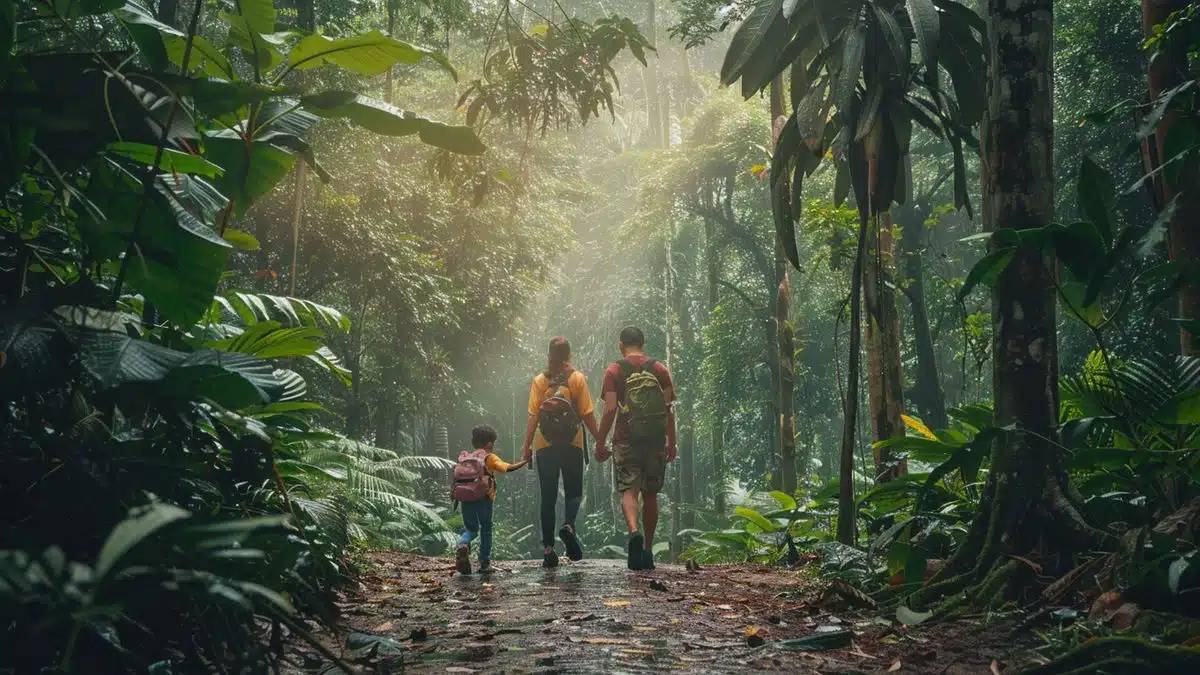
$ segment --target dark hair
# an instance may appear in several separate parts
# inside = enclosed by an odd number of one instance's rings
[[[472,444],[475,449],[481,449],[489,443],[495,442],[498,437],[496,430],[489,425],[484,424],[473,427],[472,434]]]
[[[621,331],[620,336],[620,341],[622,345],[629,347],[642,348],[645,343],[645,337],[643,331],[639,328],[635,326],[628,326]]]
[[[564,371],[571,356],[571,347],[569,341],[564,337],[558,336],[551,339],[548,350],[548,364],[544,374],[548,377],[553,377]]]

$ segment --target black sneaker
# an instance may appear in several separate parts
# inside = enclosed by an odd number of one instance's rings
[[[484,562],[480,564],[478,571],[479,574],[484,575],[492,574],[496,569],[491,566],[490,562]]]
[[[653,552],[647,549],[643,549],[642,556],[642,568],[646,570],[655,570],[654,556]]]
[[[563,541],[567,555],[571,561],[579,561],[583,559],[583,549],[579,540],[571,525],[564,525],[559,532],[560,539]]]
[[[459,546],[456,552],[456,568],[459,573],[463,575],[470,575],[472,571],[470,561],[470,550],[469,546],[464,544]]]
[[[552,551],[543,555],[543,568],[551,568],[559,566],[559,558],[555,552]]]
[[[642,552],[644,549],[644,539],[642,533],[636,532],[630,535],[628,546],[628,551],[627,564],[629,569],[634,571],[641,570],[644,562]]]

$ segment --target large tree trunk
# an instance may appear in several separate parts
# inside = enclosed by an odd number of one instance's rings
[[[988,479],[975,520],[957,554],[912,601],[916,605],[938,595],[954,595],[951,606],[962,601],[985,607],[998,597],[1013,598],[1034,578],[1028,566],[1018,564],[1011,555],[1037,560],[1050,574],[1064,570],[1075,550],[1097,543],[1104,535],[1088,528],[1067,496],[1066,476],[1058,443],[1058,369],[1055,284],[1051,266],[1038,249],[1019,249],[1000,277],[993,298],[993,372],[996,426],[1016,429],[1002,434],[994,447]],[[992,69],[989,78],[989,116],[985,178],[985,225],[1008,229],[1043,228],[1053,219],[1052,104],[1052,0],[987,0]]]
[[[892,224],[889,211],[876,216],[867,244],[863,288],[867,313],[866,338],[867,344],[868,396],[873,441],[878,442],[905,435],[901,417],[903,410],[903,387],[900,354],[900,336],[899,319],[892,287],[888,282],[894,277]],[[891,464],[886,449],[874,448],[875,483],[883,483],[906,473],[906,463]]]
[[[794,338],[790,315],[791,296],[790,279],[787,270],[788,263],[784,254],[782,242],[777,235],[774,250],[775,283],[774,306],[776,379],[777,441],[778,465],[775,472],[777,488],[789,494],[794,493],[797,487],[795,456],[794,368]],[[777,76],[770,85],[770,102],[772,119],[773,147],[777,142],[784,118],[782,78]]]
[[[1182,183],[1196,181],[1196,176],[1181,171],[1174,181],[1170,172],[1161,172],[1159,182],[1163,208],[1173,200],[1177,200],[1176,209],[1170,218],[1168,229],[1168,251],[1171,262],[1188,262],[1200,259],[1200,200],[1190,186]],[[1157,58],[1151,63],[1148,78],[1150,100],[1157,101],[1161,94],[1182,84],[1190,75],[1185,44],[1179,44],[1163,58]],[[1164,22],[1171,13],[1185,9],[1189,4],[1188,0],[1141,0],[1144,34],[1150,36],[1155,26]],[[1190,283],[1182,284],[1178,296],[1179,318],[1190,320],[1200,319],[1200,284]],[[1167,136],[1180,114],[1173,110],[1166,113],[1156,130],[1157,165],[1167,160],[1165,145]],[[1192,334],[1182,325],[1180,329],[1181,351],[1184,355],[1196,354]]]
[[[917,361],[917,372],[911,397],[925,424],[933,429],[945,429],[948,425],[944,396],[939,376],[935,349],[927,311],[924,291],[922,249],[924,231],[923,212],[912,209],[901,210],[902,244],[905,271],[906,295],[910,302]]]
[[[724,516],[726,511],[725,492],[726,480],[724,458],[724,410],[717,409],[713,417],[714,422],[711,432],[711,445],[713,473],[712,478],[714,511],[720,516]],[[720,254],[716,239],[716,227],[711,219],[705,219],[704,229],[705,233],[708,303],[709,317],[716,309],[720,300]]]

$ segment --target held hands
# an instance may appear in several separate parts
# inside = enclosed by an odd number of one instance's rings
[[[672,462],[676,459],[677,455],[677,448],[674,442],[668,442],[665,449],[667,462]]]
[[[529,460],[523,458],[521,461],[511,464],[508,471],[515,471],[521,469],[529,463]]]
[[[594,453],[594,457],[598,463],[604,463],[611,455],[606,446],[605,441],[601,440],[597,441]]]
[[[523,466],[530,463],[532,459],[532,449],[531,445],[527,444],[522,448],[522,454],[521,465]]]

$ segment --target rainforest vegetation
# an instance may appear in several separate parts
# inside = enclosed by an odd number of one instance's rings
[[[677,383],[678,457],[668,472],[656,556],[660,562],[796,564],[815,556],[822,580],[840,579],[907,624],[985,613],[1052,630],[1041,672],[1200,672],[1200,359],[1200,9],[1186,1],[1049,0],[0,0],[0,673],[270,673],[284,639],[314,642],[314,627],[337,622],[337,594],[361,574],[369,550],[450,555],[463,518],[448,498],[448,471],[480,422],[494,426],[502,458],[519,459],[530,379],[544,367],[549,338],[566,335],[595,395],[624,325],[638,325]],[[495,560],[541,557],[536,475],[524,470],[502,478],[496,504]],[[625,535],[610,462],[589,464],[578,530],[588,557],[622,557]],[[1098,595],[1138,613],[1121,631],[1086,611]]]

